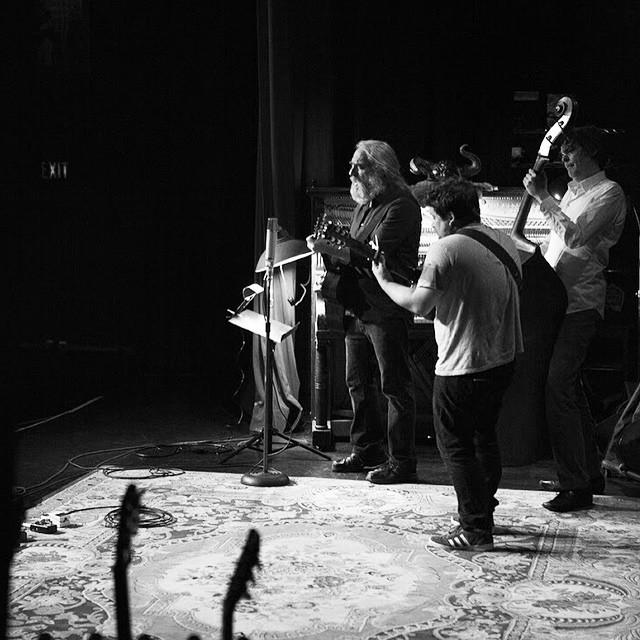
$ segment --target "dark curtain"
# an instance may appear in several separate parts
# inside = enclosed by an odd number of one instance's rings
[[[331,31],[329,27],[330,1],[292,3],[285,0],[256,0],[257,20],[258,126],[254,239],[254,255],[256,262],[265,249],[267,218],[276,217],[280,226],[294,238],[302,239],[310,233],[313,223],[306,191],[311,184],[328,185],[333,180],[332,54]],[[287,297],[296,295],[296,278],[306,266],[299,263],[299,269],[287,267],[287,279],[282,271],[274,279],[274,299],[284,299],[284,305],[274,304],[272,318],[290,324],[301,319],[301,326],[294,336],[275,346],[275,380],[279,381],[274,390],[274,406],[279,407],[274,425],[285,428],[300,417],[300,408],[296,401],[301,382],[304,396],[308,383],[306,371],[297,372],[296,355],[305,363],[308,358],[308,318],[295,318],[295,310],[287,305]],[[258,426],[264,422],[262,412],[264,389],[260,379],[264,369],[263,354],[258,340],[254,337],[253,353],[256,394],[252,423]],[[286,280],[286,290],[279,289]]]
[[[326,185],[332,181],[333,147],[331,49],[329,21],[330,2],[293,3],[282,0],[257,0],[258,105],[258,138],[256,184],[256,206],[254,242],[256,260],[265,248],[266,218],[277,217],[280,225],[294,237],[302,238],[309,233],[310,225],[304,191],[313,182]]]

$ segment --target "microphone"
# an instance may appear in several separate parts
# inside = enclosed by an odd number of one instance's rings
[[[269,268],[273,268],[275,257],[276,249],[277,229],[278,225],[277,218],[268,218],[267,222],[266,239],[265,264]]]

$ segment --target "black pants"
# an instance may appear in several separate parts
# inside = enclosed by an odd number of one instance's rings
[[[460,523],[465,530],[476,531],[491,531],[494,511],[497,501],[495,497],[502,475],[501,459],[496,431],[496,426],[504,394],[513,376],[514,364],[510,363],[483,372],[457,376],[435,376],[433,398],[434,427],[439,451],[451,478],[457,497]]]
[[[588,349],[596,333],[600,318],[598,312],[592,309],[566,315],[553,350],[546,387],[546,414],[551,445],[561,489],[566,490],[589,490],[591,480],[600,477],[600,455],[597,447],[594,421],[582,386],[581,369],[587,355]]]
[[[345,317],[346,381],[349,390],[353,412],[350,436],[353,450],[365,459],[378,460],[387,449],[390,463],[394,466],[409,471],[416,471],[415,435],[415,409],[414,390],[408,360],[408,329],[406,321],[401,318],[393,318],[378,322],[364,322],[354,317]],[[387,421],[383,420],[380,409],[381,405],[376,383],[377,370],[379,370],[381,390],[387,401]]]

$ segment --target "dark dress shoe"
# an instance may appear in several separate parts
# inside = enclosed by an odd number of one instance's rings
[[[593,507],[593,497],[591,491],[587,490],[563,490],[558,493],[555,498],[547,502],[543,503],[542,507],[555,512],[569,512],[582,509],[587,509]]]
[[[388,464],[384,464],[369,472],[366,477],[366,480],[375,484],[387,484],[406,483],[417,482],[418,478],[415,470],[405,469]]]
[[[590,484],[591,490],[594,495],[605,495],[605,478],[602,476],[591,479]],[[558,492],[562,490],[559,481],[555,480],[540,480],[538,484],[542,490]]]
[[[332,466],[332,471],[344,473],[353,473],[362,472],[366,470],[372,469],[379,465],[384,463],[385,459],[383,458],[378,461],[373,461],[365,460],[355,453],[351,453],[348,457],[333,461]]]

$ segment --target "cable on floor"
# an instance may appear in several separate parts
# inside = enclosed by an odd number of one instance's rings
[[[103,469],[103,474],[109,478],[130,480],[151,479],[161,477],[174,477],[179,475],[183,475],[186,471],[179,469],[173,469],[151,468],[146,469],[114,467]],[[144,473],[144,475],[131,475],[135,473]]]
[[[139,514],[139,519],[137,525],[140,528],[150,528],[164,526],[170,526],[178,520],[170,513],[161,509],[141,506],[138,508]],[[120,519],[120,507],[107,513],[104,519],[105,526],[113,528],[118,526]]]
[[[28,430],[41,425],[45,424],[63,416],[72,414],[102,399],[105,396],[97,396],[79,405],[68,410],[46,418],[36,419],[35,421],[31,421],[15,429],[16,433]]]

